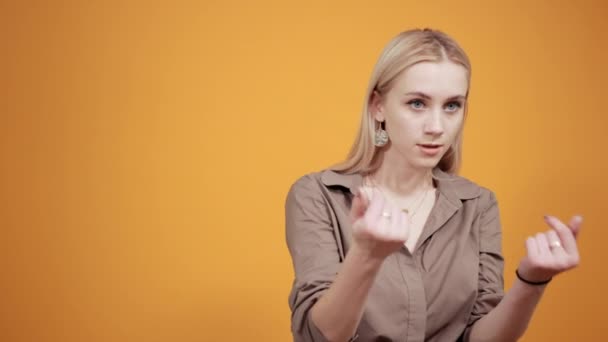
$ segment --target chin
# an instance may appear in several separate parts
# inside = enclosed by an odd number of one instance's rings
[[[433,160],[419,161],[415,163],[413,163],[413,165],[416,169],[425,170],[431,170],[437,166],[439,162],[439,158],[438,160]]]
[[[442,157],[443,156],[436,156],[438,157],[430,158],[424,158],[418,161],[417,165],[422,168],[429,168],[431,169],[436,167],[439,163]]]

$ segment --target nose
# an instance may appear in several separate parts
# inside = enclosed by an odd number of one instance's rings
[[[437,137],[442,135],[444,131],[443,123],[441,118],[441,114],[437,112],[431,112],[428,116],[424,126],[424,133]]]

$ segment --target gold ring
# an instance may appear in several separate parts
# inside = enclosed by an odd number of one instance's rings
[[[550,249],[562,247],[561,243],[558,241],[554,241],[549,244]]]

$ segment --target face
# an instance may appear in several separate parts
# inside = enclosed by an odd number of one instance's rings
[[[374,117],[377,121],[385,121],[385,127],[391,142],[385,153],[385,162],[405,162],[409,166],[417,169],[426,168],[431,169],[436,166],[455,140],[462,127],[464,117],[465,97],[468,88],[467,71],[463,66],[449,61],[442,62],[423,62],[415,64],[400,74],[388,92],[381,95],[375,94],[372,99],[371,106]]]

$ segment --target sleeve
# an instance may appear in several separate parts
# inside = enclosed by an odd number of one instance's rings
[[[479,264],[478,293],[463,336],[465,341],[469,341],[470,332],[474,323],[492,310],[502,299],[504,295],[504,281],[503,277],[504,261],[502,253],[502,235],[499,211],[497,202],[494,193],[489,191],[489,204],[486,209],[482,211],[480,218],[479,253]]]
[[[332,283],[338,271],[340,262],[337,245],[330,217],[330,209],[322,195],[319,183],[311,176],[306,176],[299,179],[290,189],[285,203],[286,235],[287,244],[293,263],[295,278],[289,297],[289,304],[291,311],[291,329],[295,342],[309,342],[328,341],[310,319],[310,309]]]

